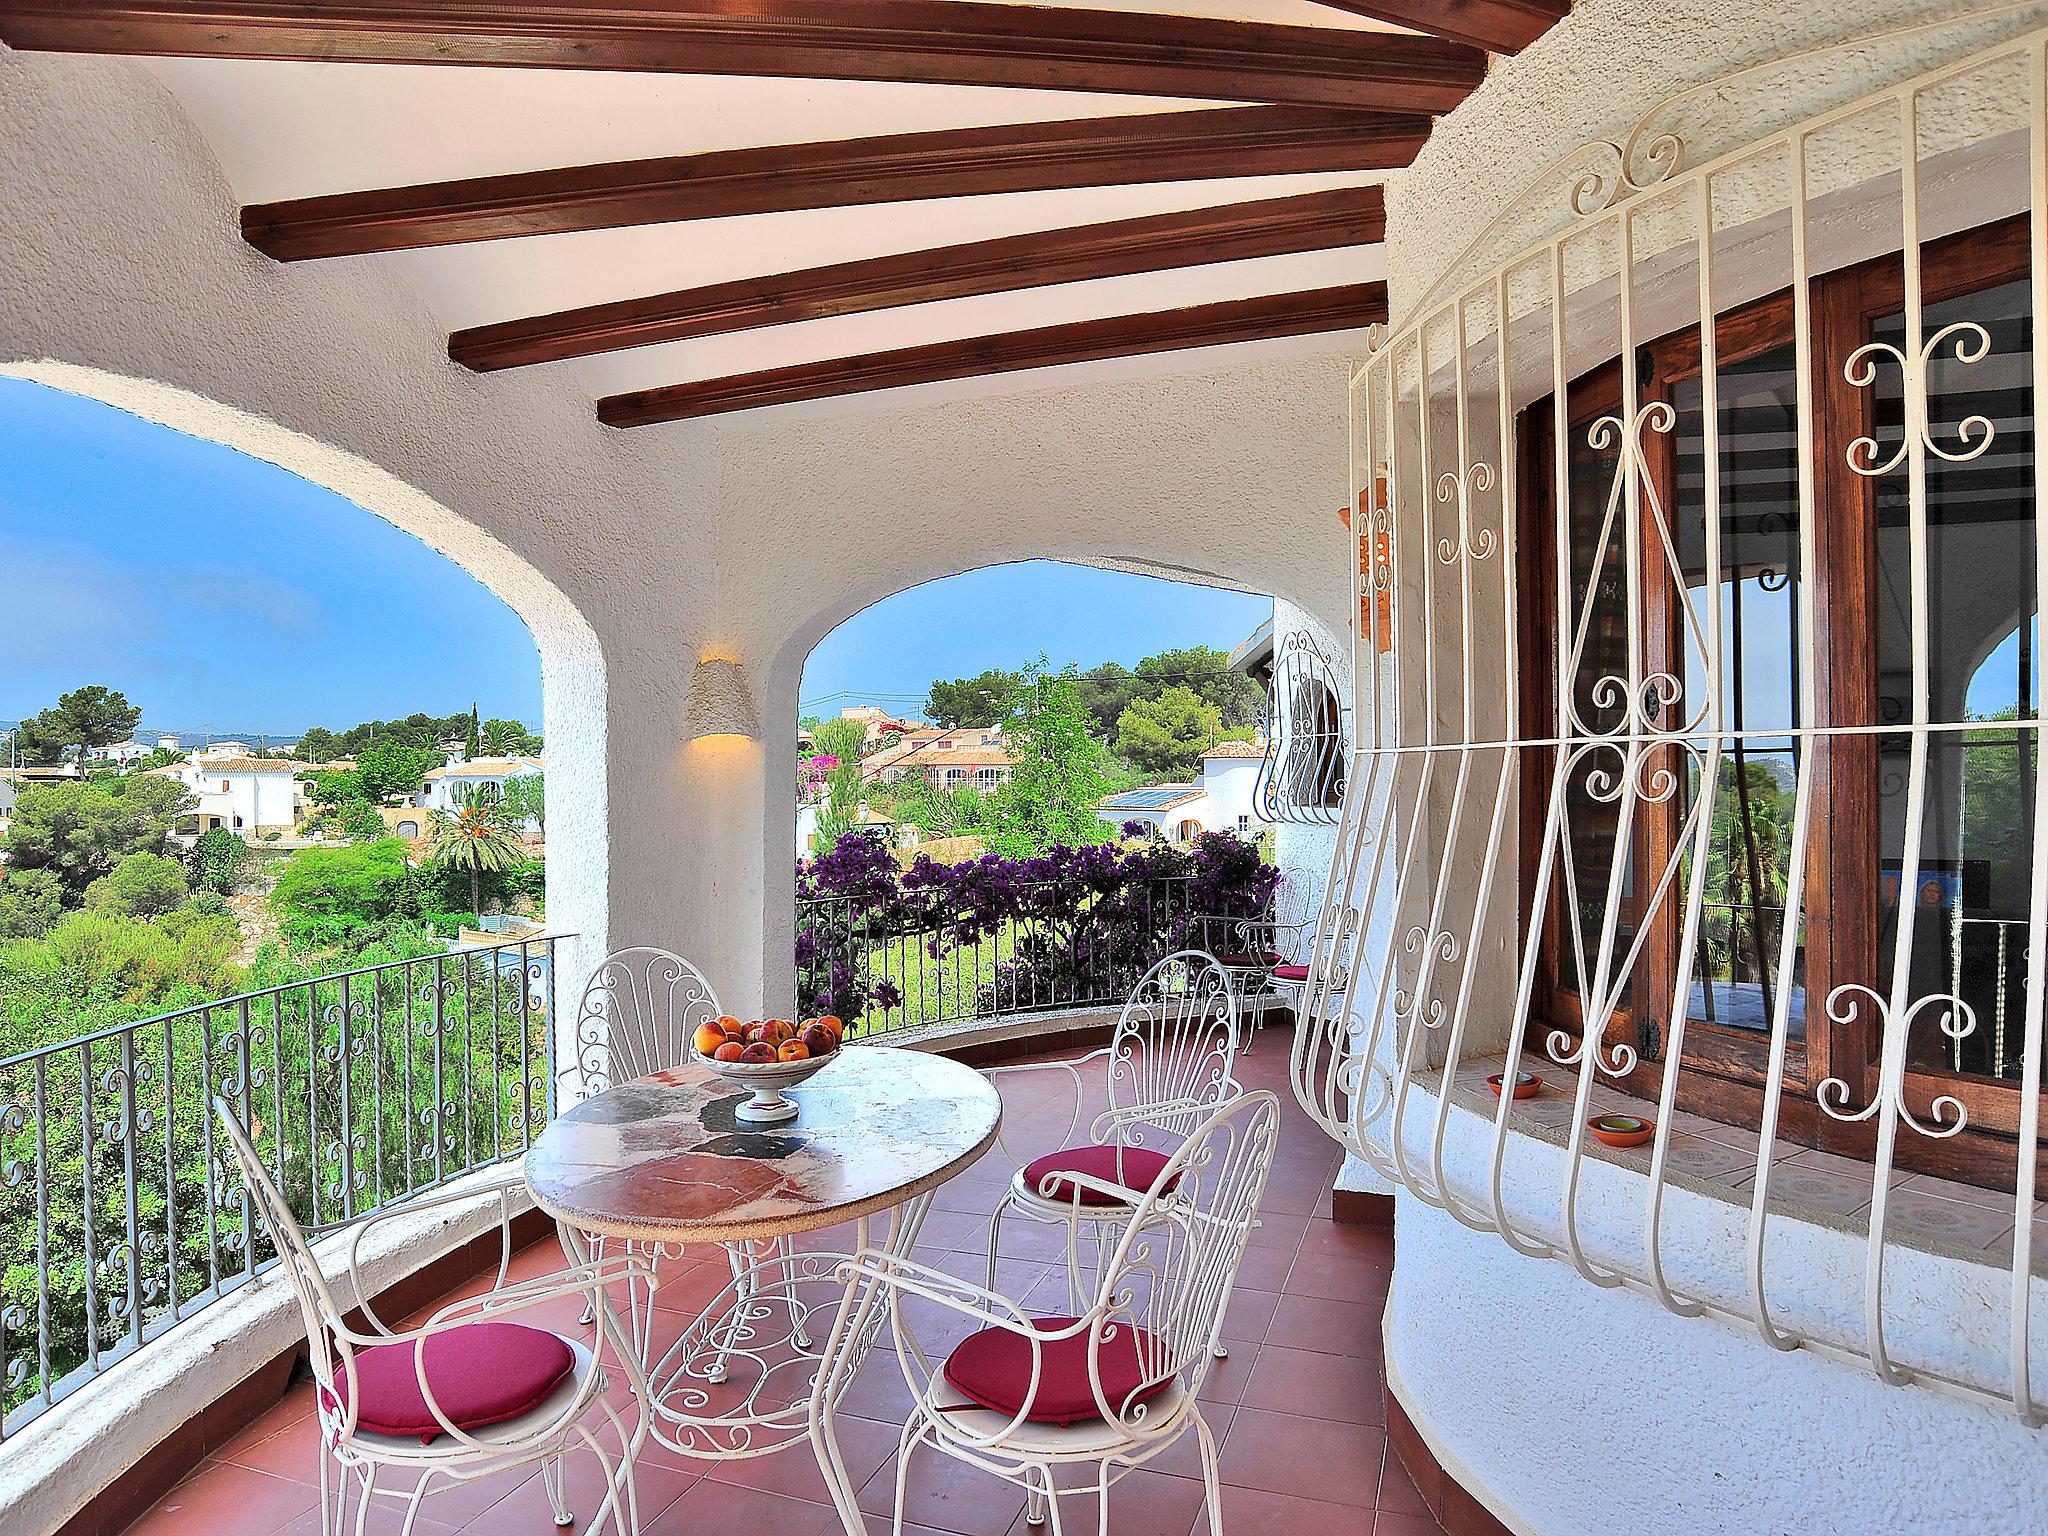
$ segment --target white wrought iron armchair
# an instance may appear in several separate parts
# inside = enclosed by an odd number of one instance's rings
[[[1302,881],[1282,879],[1275,887],[1267,910],[1251,917],[1199,913],[1193,920],[1192,934],[1206,951],[1216,956],[1232,986],[1246,1054],[1253,1049],[1257,1024],[1262,1023],[1268,1001],[1285,997],[1274,982],[1274,967],[1291,965],[1307,950],[1317,921],[1312,898]]]
[[[987,1287],[994,1288],[1002,1221],[1009,1210],[1066,1229],[1070,1305],[1078,1308],[1087,1288],[1082,1281],[1079,1246],[1084,1234],[1094,1240],[1097,1271],[1117,1231],[1130,1220],[1141,1198],[1167,1177],[1172,1153],[1213,1111],[1242,1092],[1233,1075],[1238,1029],[1235,993],[1222,966],[1208,952],[1183,950],[1163,958],[1145,974],[1125,1004],[1109,1046],[1073,1060],[993,1068],[988,1075],[997,1082],[1023,1073],[1063,1071],[1073,1080],[1073,1115],[1056,1149],[1022,1161],[1004,1141],[1003,1152],[1019,1167],[992,1216],[987,1255]],[[1105,1060],[1107,1108],[1093,1120],[1084,1142],[1078,1132],[1089,1092],[1081,1068]]]
[[[235,1107],[217,1096],[213,1104],[248,1194],[250,1214],[268,1229],[301,1311],[307,1335],[320,1433],[322,1536],[344,1536],[352,1486],[356,1488],[355,1532],[367,1531],[373,1498],[402,1502],[401,1536],[411,1531],[422,1505],[437,1489],[539,1464],[558,1527],[576,1522],[566,1503],[562,1459],[571,1448],[588,1448],[602,1467],[607,1492],[584,1530],[601,1531],[609,1518],[625,1536],[640,1529],[633,1464],[646,1432],[644,1410],[633,1408],[630,1425],[605,1395],[609,1383],[601,1353],[607,1342],[635,1385],[634,1404],[646,1402],[645,1376],[606,1294],[606,1286],[655,1278],[643,1259],[581,1260],[554,1274],[508,1285],[511,1197],[522,1186],[516,1176],[483,1188],[406,1202],[347,1224],[346,1260],[363,1327],[347,1322],[300,1225],[272,1181]],[[394,1328],[377,1315],[362,1285],[361,1242],[380,1222],[446,1205],[474,1203],[481,1196],[497,1198],[502,1247],[497,1282],[488,1293],[447,1303],[416,1328]],[[600,1328],[595,1346],[512,1318],[570,1300],[586,1300]],[[385,1473],[414,1475],[402,1485],[378,1487]],[[615,1459],[598,1437],[608,1425],[618,1446]]]
[[[1196,1398],[1211,1362],[1211,1347],[1275,1157],[1279,1124],[1278,1097],[1263,1089],[1241,1095],[1208,1115],[1166,1165],[1165,1176],[1138,1201],[1086,1309],[1071,1317],[1031,1317],[1016,1301],[906,1259],[867,1249],[840,1268],[848,1289],[826,1348],[812,1411],[814,1436],[843,1514],[855,1508],[832,1423],[833,1408],[866,1357],[867,1325],[885,1305],[899,1362],[914,1398],[899,1444],[892,1532],[900,1536],[910,1455],[924,1445],[1024,1488],[1027,1523],[1061,1529],[1059,1497],[1092,1496],[1099,1500],[1097,1530],[1110,1532],[1110,1487],[1192,1430],[1198,1436],[1211,1536],[1221,1536],[1217,1450]],[[921,1336],[964,1317],[980,1325],[936,1366]],[[1091,1466],[1092,1480],[1060,1486],[1056,1470]],[[1118,1198],[1127,1192],[1103,1181],[1076,1174],[1089,1187]]]
[[[562,1074],[581,1098],[691,1061],[691,1040],[698,1026],[723,1016],[713,985],[694,964],[664,947],[636,946],[610,953],[594,970],[583,988],[574,1030],[575,1060]],[[757,1256],[744,1245],[724,1245],[735,1283],[750,1287],[760,1267],[756,1259],[789,1260],[794,1247],[788,1238],[761,1245],[771,1251]],[[629,1292],[627,1321],[646,1365],[652,1326],[650,1297],[636,1290]],[[644,1252],[649,1265],[658,1266],[663,1257],[681,1257],[659,1244],[628,1244],[628,1251]],[[582,1235],[592,1254],[602,1257],[607,1240],[597,1234]],[[707,1379],[716,1384],[725,1378],[722,1356]],[[749,1288],[738,1297],[743,1307],[753,1299]],[[595,1319],[587,1310],[581,1321],[587,1325]]]

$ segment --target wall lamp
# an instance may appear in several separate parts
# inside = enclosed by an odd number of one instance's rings
[[[709,737],[738,737],[756,740],[760,734],[760,723],[743,668],[729,659],[707,658],[698,661],[691,683],[686,710],[685,737],[686,743]]]

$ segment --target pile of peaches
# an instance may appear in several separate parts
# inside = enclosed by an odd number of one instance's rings
[[[723,1016],[698,1026],[692,1042],[697,1055],[706,1060],[747,1065],[795,1062],[827,1057],[840,1048],[845,1027],[836,1015],[824,1015],[797,1023],[783,1018],[744,1022],[732,1016]]]

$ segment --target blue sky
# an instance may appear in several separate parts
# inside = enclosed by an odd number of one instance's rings
[[[868,702],[915,713],[933,679],[972,675],[992,667],[1015,668],[1043,653],[1055,667],[1076,661],[1083,669],[1104,661],[1132,663],[1161,650],[1204,643],[1226,651],[1271,616],[1271,598],[1052,561],[1028,561],[985,568],[899,592],[848,619],[817,645],[808,661],[800,689],[800,709],[807,714],[835,715],[843,705]]]
[[[421,710],[442,716],[477,703],[483,714],[540,722],[539,660],[532,639],[514,612],[453,563],[351,502],[273,466],[91,401],[23,381],[0,379],[0,635],[0,721],[35,713],[70,688],[97,682],[124,691],[157,729],[291,735],[315,723],[335,728]],[[897,594],[851,618],[825,639],[810,658],[801,689],[806,710],[870,701],[914,713],[933,679],[1017,666],[1044,651],[1054,664],[1137,660],[1160,649],[1202,643],[1228,649],[1270,615],[1270,599],[1046,560],[987,568]]]
[[[539,659],[531,636],[512,610],[452,562],[358,506],[277,467],[94,402],[19,380],[0,379],[0,572],[4,572],[5,646],[0,651],[0,720],[46,708],[63,691],[92,681],[120,689],[144,710],[144,725],[192,731],[294,733],[314,723],[336,728],[420,710],[443,716],[477,704],[485,716],[540,720]]]

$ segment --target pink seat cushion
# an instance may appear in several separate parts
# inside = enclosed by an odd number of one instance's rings
[[[1220,963],[1227,967],[1238,968],[1262,968],[1271,966],[1281,961],[1283,957],[1275,953],[1269,953],[1264,955],[1238,954],[1223,956]]]
[[[1034,1160],[1024,1168],[1025,1186],[1035,1195],[1072,1203],[1078,1187],[1070,1180],[1053,1176],[1076,1172],[1123,1186],[1142,1193],[1150,1192],[1163,1174],[1171,1158],[1158,1152],[1139,1147],[1107,1145],[1092,1145],[1062,1149]],[[1080,1205],[1102,1207],[1123,1204],[1093,1187],[1078,1186]],[[1170,1190],[1179,1179],[1176,1172],[1163,1186]],[[1047,1179],[1053,1179],[1048,1195]]]
[[[361,1429],[389,1435],[416,1435],[428,1443],[444,1432],[421,1391],[416,1361],[423,1349],[426,1374],[441,1414],[459,1429],[471,1430],[512,1419],[542,1403],[574,1369],[574,1356],[567,1342],[550,1332],[509,1322],[475,1322],[427,1337],[423,1346],[408,1341],[362,1349],[354,1358],[361,1397],[356,1421]],[[337,1380],[346,1407],[347,1383]]]
[[[963,1340],[950,1355],[942,1371],[946,1380],[974,1403],[1013,1418],[1020,1413],[1030,1422],[1064,1425],[1102,1418],[1089,1376],[1090,1333],[1086,1331],[1041,1345],[1037,1391],[1031,1394],[1032,1342],[1006,1328],[990,1327]],[[1099,1350],[1099,1369],[1105,1401],[1118,1413],[1165,1390],[1174,1381],[1171,1375],[1145,1383],[1138,1340],[1145,1339],[1144,1360],[1155,1369],[1163,1369],[1160,1352],[1150,1345],[1151,1335],[1122,1322],[1105,1328]],[[1051,1333],[1074,1324],[1074,1317],[1032,1319],[1033,1328]]]
[[[1306,982],[1309,977],[1309,969],[1306,965],[1292,964],[1281,964],[1273,967],[1273,975],[1277,980]]]

